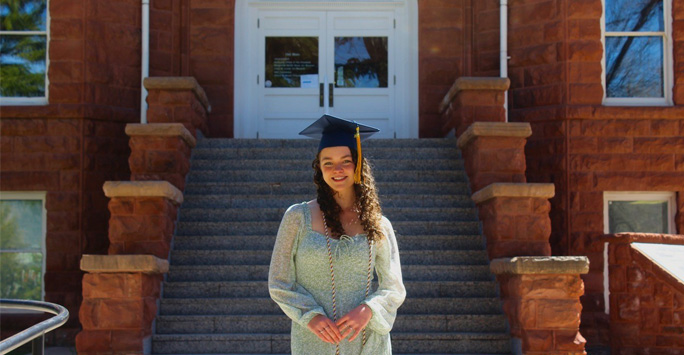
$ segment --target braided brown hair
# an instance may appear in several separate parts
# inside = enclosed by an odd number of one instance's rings
[[[376,242],[381,240],[385,237],[381,230],[381,223],[382,213],[371,167],[367,159],[363,156],[362,171],[362,183],[353,185],[356,197],[355,206],[360,212],[359,217],[360,222],[367,235],[368,240]],[[339,237],[344,234],[344,230],[338,216],[342,212],[341,208],[334,199],[334,192],[324,180],[320,165],[320,152],[311,164],[314,171],[314,183],[317,189],[317,201],[325,217],[327,225],[331,228],[331,234]],[[357,162],[357,155],[356,151],[352,149],[352,161]]]

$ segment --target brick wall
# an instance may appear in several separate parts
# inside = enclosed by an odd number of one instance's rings
[[[603,233],[602,191],[680,191],[680,202],[684,172],[684,159],[682,155],[684,103],[684,1],[673,0],[674,107],[602,107],[601,62],[603,53],[600,24],[603,9],[600,0],[561,1],[557,0],[522,0],[509,3],[509,76],[511,83],[509,94],[509,122],[530,122],[533,133],[526,144],[527,178],[528,182],[554,182],[557,193],[551,201],[552,236],[551,241],[554,254],[588,255],[591,260],[591,272],[584,276],[586,291],[583,301],[582,333],[587,337],[588,345],[599,343],[607,344],[609,319],[602,315],[604,307],[602,296],[603,289],[601,275],[603,261],[598,250],[594,250],[588,241],[590,235]],[[490,62],[498,50],[498,42],[494,37],[498,32],[498,8],[487,0],[474,6],[475,20],[473,50],[473,75],[497,74]],[[682,217],[678,217],[679,233],[682,227]]]
[[[442,137],[441,130],[443,124],[438,107],[444,96],[457,78],[467,73],[469,47],[467,43],[471,33],[467,28],[466,24],[470,21],[470,2],[466,1],[442,0],[419,0],[418,4],[419,40],[419,137]]]
[[[195,77],[206,93],[209,100],[212,104],[212,110],[208,117],[210,135],[216,137],[233,137],[233,123],[234,37],[235,0],[226,0],[224,1],[191,1],[189,8],[189,18],[190,26],[188,43],[189,49],[189,76]]]
[[[48,334],[49,344],[73,344],[75,334],[80,330],[78,312],[81,300],[81,272],[78,264],[83,253],[106,253],[108,245],[107,232],[108,209],[101,185],[107,180],[128,179],[128,140],[124,132],[125,123],[139,120],[140,54],[140,2],[132,0],[97,1],[50,0],[49,104],[41,106],[3,106],[0,127],[0,191],[46,191],[47,226],[46,249],[45,300],[65,305],[70,312],[70,319],[66,325]],[[3,331],[14,325],[22,329],[31,325],[3,318]]]

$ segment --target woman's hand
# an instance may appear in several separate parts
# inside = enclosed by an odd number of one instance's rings
[[[328,343],[337,344],[343,339],[340,333],[338,328],[333,321],[323,315],[319,314],[312,319],[308,324],[307,327],[322,340]]]
[[[349,334],[353,334],[348,341],[353,341],[368,323],[372,316],[372,310],[365,304],[361,304],[352,310],[336,322],[338,328],[343,331],[342,338],[346,338]]]

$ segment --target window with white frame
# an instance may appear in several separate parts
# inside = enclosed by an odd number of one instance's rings
[[[42,300],[44,295],[43,278],[45,267],[45,246],[46,224],[45,192],[0,192],[0,298],[19,299]]]
[[[672,77],[671,0],[603,0],[605,10],[602,20],[604,51],[603,63],[604,103],[608,105],[671,105]]]
[[[674,192],[604,192],[604,233],[609,234],[627,232],[652,233],[675,234],[676,197]],[[681,254],[678,258],[674,253],[681,253],[682,249],[668,245],[653,244],[644,246],[632,244],[650,256],[653,260],[665,268],[677,270],[670,265],[680,264]],[[604,292],[605,314],[610,313],[609,290],[609,259],[607,242],[604,248]],[[681,264],[678,269],[684,269]]]
[[[22,0],[20,1],[0,1],[0,104],[14,105],[31,104],[47,104],[48,30],[48,0]]]
[[[625,232],[656,233],[672,234],[675,233],[675,192],[604,192],[604,232],[609,234]]]

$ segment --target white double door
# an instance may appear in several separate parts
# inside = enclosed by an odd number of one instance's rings
[[[269,11],[260,9],[258,19],[258,43],[254,44],[258,53],[256,92],[258,124],[258,136],[262,138],[296,138],[298,133],[316,119],[326,113],[379,128],[378,138],[391,138],[396,136],[396,123],[395,25],[394,11]]]

